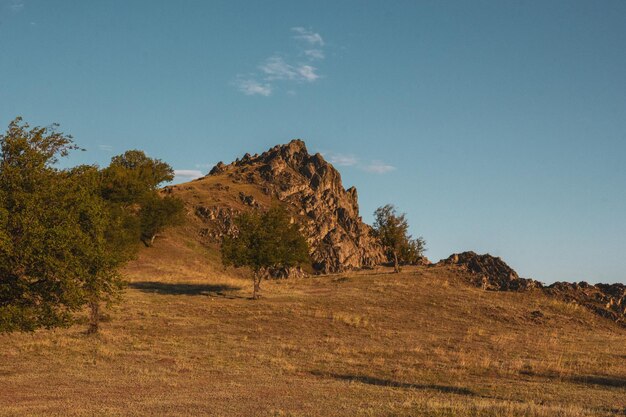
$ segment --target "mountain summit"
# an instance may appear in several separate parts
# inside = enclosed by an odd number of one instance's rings
[[[278,202],[285,205],[299,225],[310,246],[313,266],[317,272],[328,273],[373,266],[385,261],[383,250],[371,234],[371,227],[365,224],[359,214],[357,191],[354,187],[344,189],[339,172],[318,153],[310,155],[303,140],[293,140],[287,144],[276,146],[259,155],[247,154],[230,164],[218,163],[206,177],[192,182],[166,188],[167,192],[179,195],[192,207],[191,211],[199,222],[199,233],[206,241],[216,243],[220,241],[222,236],[233,232],[233,218],[242,211],[267,207]]]

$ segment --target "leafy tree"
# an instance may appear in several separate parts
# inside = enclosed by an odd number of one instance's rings
[[[130,151],[113,159],[110,166],[102,171],[95,166],[83,166],[62,170],[55,166],[59,159],[77,148],[71,137],[56,131],[56,124],[48,128],[31,128],[18,117],[0,137],[0,332],[17,331],[31,331],[41,327],[48,328],[70,324],[74,313],[87,305],[90,311],[90,332],[98,331],[101,304],[118,300],[123,284],[118,269],[135,255],[142,234],[152,233],[152,237],[160,230],[173,222],[181,204],[172,198],[160,200],[157,190],[159,184],[174,177],[172,169],[164,162],[146,157],[142,151]]]
[[[183,220],[183,213],[184,205],[182,200],[171,196],[161,197],[157,189],[161,183],[171,181],[174,177],[174,171],[168,164],[158,159],[148,157],[143,151],[135,150],[130,150],[121,155],[113,157],[109,166],[103,170],[103,183],[102,194],[105,199],[113,204],[117,204],[126,210],[136,211],[139,217],[140,239],[146,246],[152,246],[154,240],[164,228],[180,224]]]
[[[169,196],[160,197],[156,192],[148,194],[143,200],[139,214],[141,227],[141,240],[147,247],[151,246],[158,235],[164,228],[180,224],[183,222],[184,205],[183,201],[178,198]]]
[[[110,164],[104,171],[104,176],[105,180],[103,188],[103,195],[107,200],[127,205],[137,204],[142,200],[146,198],[146,194],[151,193],[155,193],[160,184],[173,180],[174,176],[174,171],[168,164],[158,159],[149,158],[143,151],[137,150],[128,150],[124,154],[113,157]]]
[[[135,215],[127,210],[122,209],[119,205],[106,200],[102,196],[102,187],[103,173],[95,166],[79,166],[69,171],[68,175],[72,179],[73,191],[79,198],[76,208],[79,212],[79,225],[81,233],[78,240],[79,252],[83,267],[83,288],[85,300],[90,312],[89,333],[96,333],[99,328],[101,302],[109,303],[119,300],[124,283],[118,269],[126,262],[134,257],[138,245],[139,225]]]
[[[296,224],[290,222],[290,218],[286,210],[279,206],[273,206],[265,213],[253,212],[244,213],[234,220],[239,232],[236,236],[224,237],[222,245],[222,259],[225,266],[248,267],[252,269],[253,275],[253,298],[257,300],[261,281],[264,272],[271,268],[278,268],[298,266],[310,262],[308,244],[300,232]]]
[[[400,272],[400,263],[415,263],[421,258],[425,249],[425,240],[421,237],[414,239],[408,234],[408,222],[404,213],[398,215],[396,209],[393,205],[389,204],[377,209],[374,214],[375,217],[374,228],[375,235],[378,237],[386,251],[388,259],[394,264],[394,272]]]
[[[71,179],[66,173],[53,167],[59,158],[76,148],[70,137],[56,131],[54,126],[47,128],[31,128],[19,118],[10,123],[6,133],[0,137],[0,331],[30,331],[42,327],[48,328],[70,324],[72,312],[78,310],[84,303],[83,279],[84,271],[81,242],[85,240],[80,224],[79,196],[74,192]]]

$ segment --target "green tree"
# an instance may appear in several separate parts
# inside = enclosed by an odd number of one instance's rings
[[[31,331],[41,327],[49,328],[69,324],[73,313],[84,305],[84,268],[81,252],[82,231],[80,224],[79,196],[73,191],[72,182],[67,173],[54,167],[59,157],[65,156],[76,147],[70,137],[56,131],[56,126],[31,128],[19,118],[10,123],[6,133],[0,136],[0,331]]]
[[[105,200],[102,195],[103,172],[94,166],[79,166],[68,172],[74,192],[79,198],[76,208],[79,213],[79,221],[80,233],[77,238],[83,269],[83,288],[85,300],[90,312],[89,333],[98,332],[101,315],[101,306],[103,302],[109,304],[120,299],[121,291],[125,284],[118,270],[123,264],[134,257],[138,245],[139,223],[135,214],[122,208],[118,204]]]
[[[111,165],[102,171],[95,166],[83,166],[62,170],[56,167],[59,158],[76,149],[71,137],[56,131],[56,124],[48,128],[31,128],[18,117],[0,137],[0,332],[25,331],[69,325],[75,312],[88,305],[90,313],[89,332],[98,331],[101,304],[119,299],[123,285],[118,269],[135,255],[143,231],[160,229],[171,223],[178,204],[169,200],[164,204],[156,200],[158,184],[172,178],[173,170],[161,161],[148,158],[140,151],[130,151],[113,159]],[[151,210],[155,215],[144,214]]]
[[[178,225],[184,221],[184,202],[178,198],[170,196],[161,197],[158,193],[154,192],[148,194],[142,201],[139,213],[141,229],[141,239],[144,244],[149,247],[153,245],[155,238],[167,227]]]
[[[279,206],[273,206],[265,213],[253,212],[243,213],[234,220],[239,232],[234,236],[228,236],[223,239],[222,248],[222,259],[225,266],[248,267],[253,271],[253,299],[257,299],[263,274],[270,268],[279,268],[299,266],[310,262],[308,245],[295,223],[290,223],[290,217],[286,210]]]
[[[387,255],[389,261],[393,262],[394,268],[394,272],[400,272],[400,264],[413,263],[417,262],[422,256],[425,249],[425,241],[421,236],[413,240],[408,231],[409,226],[405,213],[397,214],[396,208],[393,205],[389,204],[377,209],[374,213],[375,218],[374,227],[374,231],[386,251]]]
[[[174,171],[168,164],[158,159],[148,157],[143,151],[137,150],[128,150],[124,154],[113,157],[109,165],[104,171],[103,195],[107,200],[118,203],[128,205],[138,204],[141,200],[146,199],[146,194],[151,193],[156,193],[160,184],[173,180],[174,176]]]

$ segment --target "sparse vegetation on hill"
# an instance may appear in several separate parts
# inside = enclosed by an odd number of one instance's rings
[[[123,307],[112,309],[97,339],[84,337],[79,328],[0,337],[0,415],[95,415],[333,416],[578,417],[624,415],[626,387],[626,337],[622,328],[583,309],[536,292],[489,292],[467,285],[466,272],[451,266],[405,267],[401,274],[392,274],[390,269],[288,280],[267,281],[265,297],[256,302],[249,302],[249,277],[238,278],[205,264],[207,249],[180,242],[177,230],[169,230],[154,248],[143,250],[139,258],[157,253],[160,260],[131,264],[126,272],[130,282]]]
[[[319,155],[310,156],[300,140],[256,156],[247,156],[230,165],[218,164],[209,177],[159,190],[158,185],[172,176],[170,166],[134,150],[114,158],[109,168],[84,166],[63,171],[53,168],[54,159],[74,147],[68,137],[22,128],[17,145],[40,144],[25,152],[3,147],[0,175],[0,322],[2,330],[28,330],[65,324],[73,318],[94,330],[106,319],[98,337],[87,337],[77,328],[0,336],[0,415],[100,415],[437,416],[617,416],[626,413],[625,330],[599,315],[618,321],[624,316],[624,285],[557,284],[543,289],[539,282],[521,278],[501,259],[466,251],[430,266],[405,266],[401,272],[378,266],[388,258],[399,264],[417,263],[425,246],[423,240],[409,237],[407,220],[389,205],[377,211],[377,236],[359,219],[355,189],[343,190],[337,171]],[[248,303],[249,269],[255,277],[253,293],[257,295],[263,270],[308,263],[310,253],[319,271],[345,271],[341,274],[312,276],[306,279],[268,280],[265,298]],[[120,265],[128,281],[123,309],[115,306],[100,315],[100,304],[120,294]],[[157,245],[139,250],[137,259],[125,264],[143,240],[152,242],[158,233]],[[175,220],[182,212],[191,213],[182,223]],[[223,268],[222,263],[246,269]]]

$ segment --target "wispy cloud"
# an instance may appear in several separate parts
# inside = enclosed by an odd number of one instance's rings
[[[310,30],[306,29],[302,27],[294,27],[290,29],[297,34],[293,35],[295,39],[302,40],[310,44],[311,45],[315,45],[324,46],[324,41],[321,35]]]
[[[319,49],[306,49],[308,50],[304,50],[304,55],[308,58],[312,60],[322,60],[325,58],[325,54],[323,50]]]
[[[372,161],[370,164],[363,166],[363,169],[368,172],[378,174],[383,174],[396,170],[396,167],[385,163],[381,161]]]
[[[174,170],[174,173],[176,177],[187,179],[191,180],[203,177],[205,175],[199,170],[187,170],[184,169],[180,170]]]
[[[113,151],[113,147],[110,145],[109,145],[102,144],[98,145],[99,150],[107,152],[111,152]]]
[[[259,66],[259,69],[265,74],[266,80],[272,81],[277,80],[291,80],[295,79],[297,74],[293,66],[286,63],[282,57],[278,56],[272,56]]]
[[[8,6],[11,11],[15,12],[19,12],[23,9],[25,5],[23,0],[11,0]]]
[[[272,56],[265,61],[259,68],[265,75],[265,80],[270,81],[283,80],[300,81],[313,82],[319,78],[315,67],[309,65],[301,64],[295,66],[287,63],[281,56]]]
[[[238,79],[235,83],[239,91],[246,95],[259,95],[267,97],[271,95],[272,91],[272,86],[268,83],[261,83],[253,79]]]
[[[323,155],[328,159],[331,164],[339,166],[353,166],[357,165],[359,161],[358,158],[352,155],[337,154],[333,153]]]
[[[302,65],[297,68],[297,70],[300,78],[308,82],[312,82],[318,79],[320,77],[319,76],[316,72],[316,68],[312,66],[308,65]]]
[[[293,84],[312,84],[321,78],[317,67],[311,64],[315,61],[321,61],[326,57],[323,49],[324,41],[319,33],[313,32],[302,27],[295,27],[291,29],[295,33],[293,37],[297,40],[298,49],[296,53],[289,54],[285,53],[275,53],[260,63],[257,67],[257,71],[246,75],[238,75],[234,84],[241,93],[252,96],[257,95],[268,97],[273,94],[274,90],[283,87],[286,94],[295,95]]]

